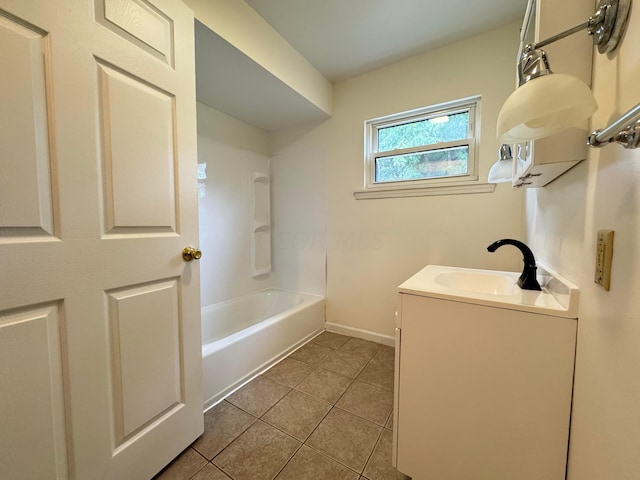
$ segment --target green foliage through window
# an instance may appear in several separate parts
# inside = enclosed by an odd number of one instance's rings
[[[375,166],[375,182],[383,182],[400,181],[463,175],[468,173],[469,146],[434,150],[425,152],[377,158]]]
[[[474,97],[410,112],[397,114],[367,122],[367,136],[366,179],[367,188],[383,187],[383,184],[390,184],[391,188],[411,188],[428,183],[431,179],[440,184],[449,177],[454,181],[476,180],[475,147],[476,133],[475,124],[479,97]]]
[[[398,149],[429,145],[444,142],[459,140],[468,138],[469,120],[469,111],[442,116],[378,129],[378,152],[384,152]]]

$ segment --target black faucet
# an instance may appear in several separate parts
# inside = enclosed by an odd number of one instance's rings
[[[524,268],[522,273],[517,282],[518,286],[523,289],[540,291],[541,289],[536,277],[536,271],[537,269],[534,256],[530,248],[522,242],[512,239],[502,239],[493,243],[487,247],[488,251],[493,253],[500,247],[504,245],[512,245],[518,248],[522,252],[523,256]]]

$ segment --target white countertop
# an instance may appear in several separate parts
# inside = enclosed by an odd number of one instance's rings
[[[401,284],[398,288],[399,293],[416,295],[515,310],[567,318],[578,318],[579,288],[542,265],[538,265],[537,277],[543,291],[522,290],[516,284],[510,294],[500,294],[480,292],[460,289],[443,285],[435,279],[438,275],[448,272],[470,272],[476,274],[502,275],[513,279],[514,285],[521,273],[473,269],[433,265],[429,265]]]

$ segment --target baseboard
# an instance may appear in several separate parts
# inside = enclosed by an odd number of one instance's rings
[[[384,335],[374,332],[353,327],[332,323],[327,322],[325,325],[327,331],[346,335],[371,341],[389,346],[395,346],[395,338],[392,336]]]

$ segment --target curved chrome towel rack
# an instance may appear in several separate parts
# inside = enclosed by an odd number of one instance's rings
[[[601,147],[613,142],[619,143],[626,148],[631,149],[637,148],[640,144],[640,105],[639,103],[605,128],[596,130],[591,133],[588,138],[588,145],[592,147]]]

